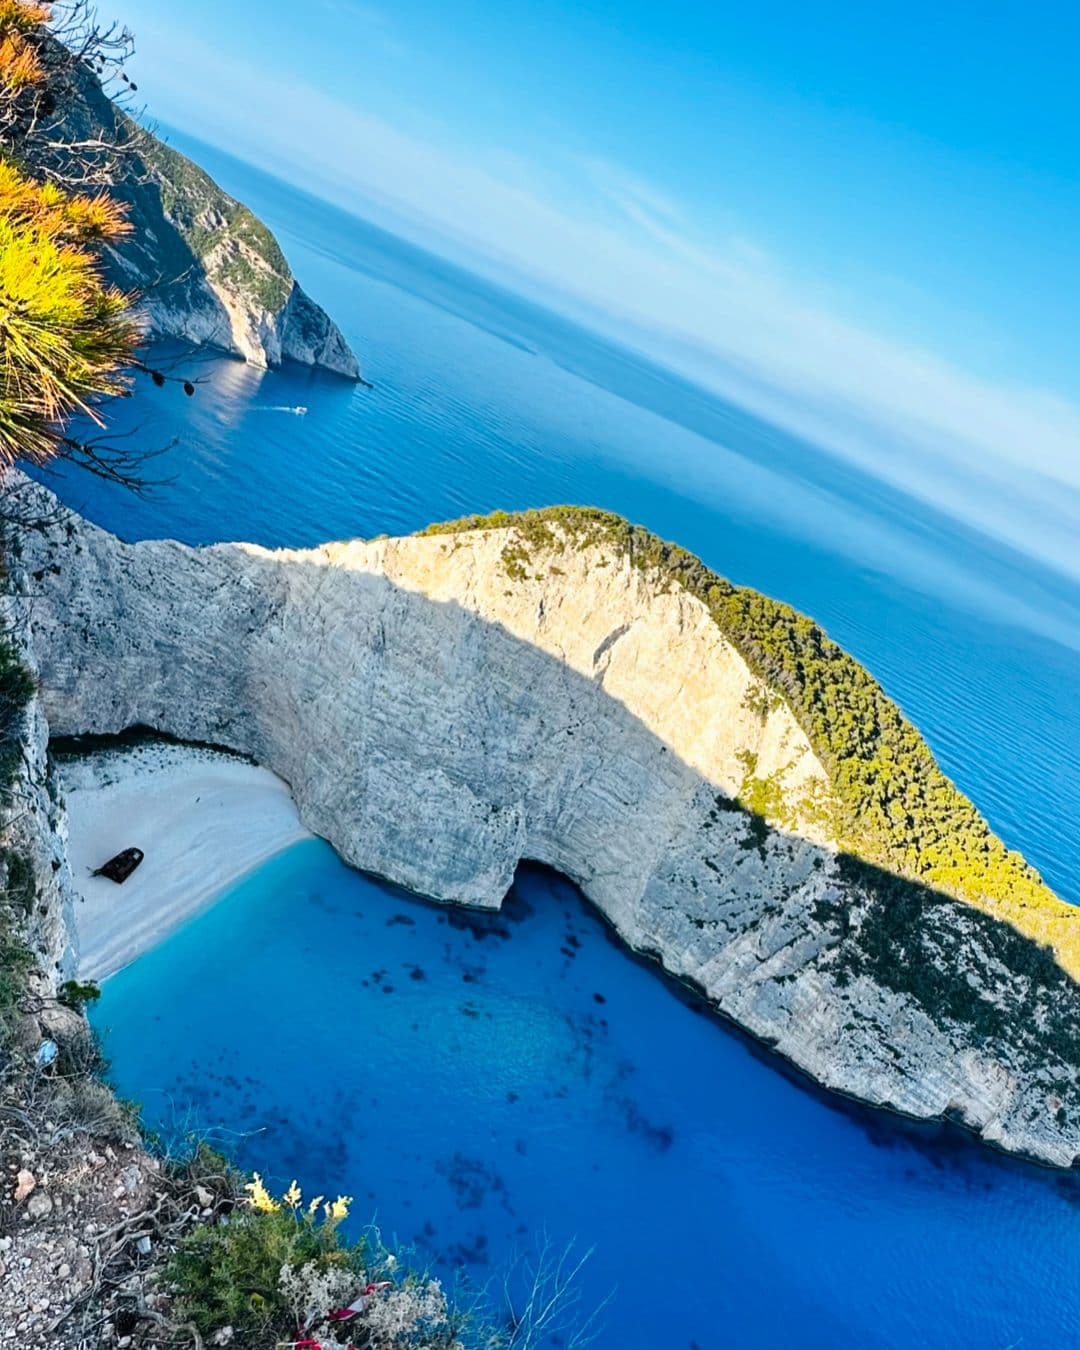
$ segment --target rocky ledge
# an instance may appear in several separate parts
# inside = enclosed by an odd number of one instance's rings
[[[1076,985],[1078,912],[1055,898],[942,775],[922,740],[867,674],[803,615],[712,575],[698,561],[607,515],[568,509],[461,523],[417,536],[275,552],[237,543],[196,550],[168,541],[126,544],[74,516],[24,540],[19,574],[31,599],[29,644],[52,734],[114,733],[136,725],[245,752],[289,782],[305,822],[358,867],[445,902],[498,907],[522,858],[549,864],[576,882],[630,946],[701,990],[713,1006],[829,1088],[921,1118],[954,1117],[1002,1148],[1065,1167],[1080,1156],[1080,991]]]

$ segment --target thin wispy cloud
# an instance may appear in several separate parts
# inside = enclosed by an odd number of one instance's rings
[[[691,211],[661,188],[602,156],[551,152],[540,165],[497,143],[462,147],[417,134],[329,96],[306,79],[237,61],[181,30],[150,26],[141,34],[149,95],[163,116],[357,212],[379,218],[489,274],[513,283],[706,385],[1076,578],[1080,576],[1080,408],[1057,391],[983,380],[952,364],[945,354],[911,344],[846,318],[843,295],[825,297],[741,230],[722,238],[695,224]],[[191,104],[190,70],[200,71],[198,105]]]
[[[673,198],[639,176],[608,160],[587,156],[579,162],[597,190],[631,220],[649,229],[687,224],[684,208]]]

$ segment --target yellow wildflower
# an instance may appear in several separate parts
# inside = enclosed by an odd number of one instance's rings
[[[350,1203],[351,1205],[353,1196],[340,1196],[331,1203],[324,1204],[324,1209],[327,1221],[333,1223],[339,1222],[348,1216]]]
[[[291,1209],[296,1210],[302,1202],[302,1194],[295,1178],[289,1187],[282,1197],[283,1202],[288,1205]]]
[[[320,1195],[311,1200],[308,1206],[308,1212],[309,1216],[314,1217],[324,1197]]]
[[[259,1173],[254,1172],[252,1182],[246,1184],[244,1189],[248,1192],[250,1206],[259,1212],[270,1213],[277,1212],[281,1207],[272,1197],[267,1190]]]

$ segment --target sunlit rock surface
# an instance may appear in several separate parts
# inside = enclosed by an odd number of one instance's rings
[[[1067,1166],[1080,1154],[1080,1109],[1074,1048],[1080,1003],[1076,984],[1051,962],[1022,969],[1033,946],[1004,925],[954,900],[912,898],[933,980],[911,983],[899,952],[894,972],[871,919],[871,898],[839,858],[828,827],[829,778],[784,699],[762,687],[699,600],[596,546],[568,548],[542,567],[516,565],[506,529],[335,544],[312,550],[272,552],[239,543],[195,550],[173,542],[124,543],[73,516],[24,542],[20,574],[32,594],[30,642],[40,672],[43,709],[54,735],[115,732],[138,725],[244,752],[288,780],[304,821],[357,866],[442,901],[498,907],[520,859],[544,861],[572,878],[630,945],[698,986],[716,1007],[828,1087],[920,1117],[955,1116],[1001,1147]],[[749,773],[774,784],[768,821],[739,807]]]

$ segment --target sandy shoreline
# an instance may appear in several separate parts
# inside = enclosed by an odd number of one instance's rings
[[[80,977],[99,981],[127,965],[204,907],[243,875],[294,842],[311,836],[301,823],[286,784],[269,771],[216,751],[159,742],[95,751],[59,765],[67,809],[70,859],[76,890],[82,896],[75,909]],[[89,875],[91,870],[127,846],[141,847],[146,859],[123,885]]]

